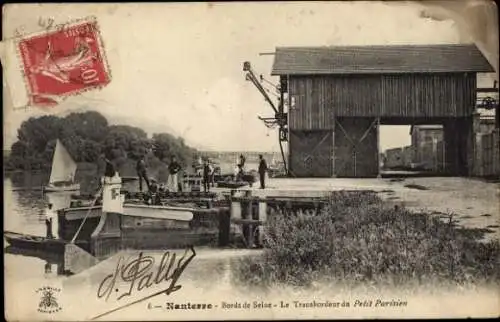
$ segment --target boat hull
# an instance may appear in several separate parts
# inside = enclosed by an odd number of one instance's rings
[[[123,209],[123,215],[125,216],[145,218],[170,220],[188,222],[193,219],[192,209],[180,207],[156,206],[137,204],[124,204]],[[79,220],[83,220],[86,216],[87,219],[98,218],[102,215],[102,206],[86,206],[82,207],[61,209],[60,214],[63,220],[68,220],[72,221]]]
[[[99,258],[105,258],[115,253],[121,249],[172,249],[190,245],[199,246],[217,246],[219,242],[221,219],[229,216],[230,208],[226,207],[208,209],[180,207],[160,206],[137,204],[123,204],[123,213],[108,213],[102,211],[102,206],[71,208],[59,210],[59,234],[62,239],[69,240],[74,236],[81,224],[85,220],[78,238],[89,242],[91,254]]]
[[[64,254],[65,245],[70,242],[64,240],[58,239],[52,239],[44,237],[38,236],[5,231],[4,233],[4,237],[9,244],[13,247],[20,249],[24,249],[32,251],[40,251],[59,254]],[[86,245],[87,243],[83,241],[78,241],[76,244],[80,246]]]
[[[79,191],[80,189],[80,184],[77,183],[75,184],[60,186],[58,186],[48,185],[44,187],[44,191],[47,192],[56,192],[75,191]]]
[[[236,189],[246,186],[249,186],[249,183],[245,181],[222,181],[224,182],[219,182],[217,183],[217,187],[221,188],[225,188]]]
[[[193,215],[192,210],[188,208],[178,207],[173,207],[155,206],[135,204],[124,204],[123,211],[125,216],[136,217],[160,219],[177,221],[182,222],[188,222],[193,219]]]

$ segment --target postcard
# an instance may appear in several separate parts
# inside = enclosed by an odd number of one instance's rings
[[[3,31],[0,54],[3,69],[4,251],[4,276],[5,316],[8,321],[122,321],[338,319],[499,317],[500,294],[500,160],[498,90],[498,20],[495,2],[483,0],[463,1],[394,1],[131,3],[7,4],[2,13]]]

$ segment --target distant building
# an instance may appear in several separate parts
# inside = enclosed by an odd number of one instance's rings
[[[413,160],[413,146],[405,146],[405,147],[389,149],[385,151],[383,169],[392,169],[397,170],[399,169],[404,170],[408,170],[412,168]]]
[[[413,167],[414,167],[426,170],[437,171],[444,169],[443,134],[443,125],[414,125],[410,127],[411,145],[414,152],[413,157]]]
[[[445,163],[443,133],[443,125],[414,125],[410,127],[411,143],[413,151],[413,166],[421,169],[433,171],[442,171],[445,167]],[[495,114],[493,109],[489,111],[481,111],[480,115],[478,133],[484,134],[488,134],[494,131],[495,127]]]

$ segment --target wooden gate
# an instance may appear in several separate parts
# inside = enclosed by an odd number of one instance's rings
[[[338,177],[376,177],[379,173],[378,123],[378,119],[374,118],[337,118],[335,121],[335,174]]]
[[[333,131],[317,130],[315,131],[290,131],[289,148],[290,153],[289,165],[290,175],[297,177],[332,177],[333,173],[332,169],[333,141]]]

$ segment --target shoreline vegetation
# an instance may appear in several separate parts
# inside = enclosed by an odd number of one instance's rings
[[[167,133],[154,133],[150,139],[144,130],[136,127],[124,125],[109,125],[107,119],[96,111],[79,113],[72,113],[64,117],[50,116],[33,117],[23,122],[18,130],[17,140],[12,146],[8,155],[4,155],[4,173],[14,173],[20,171],[25,171],[33,173],[46,171],[50,170],[54,151],[57,139],[61,141],[77,164],[80,171],[104,171],[105,164],[102,156],[108,158],[123,175],[135,175],[135,164],[139,157],[145,155],[148,168],[155,172],[161,172],[172,156],[176,156],[179,162],[188,170],[191,166],[193,157],[199,152],[195,149],[185,144],[183,139]]]
[[[313,287],[317,285],[336,285],[345,289],[358,288],[371,289],[418,288],[427,285],[459,288],[500,285],[500,245],[498,240],[484,242],[480,241],[483,231],[458,227],[452,215],[444,221],[424,213],[415,213],[403,208],[386,206],[378,196],[354,192],[334,197],[323,211],[315,215],[300,213],[294,215],[281,211],[271,212],[265,227],[266,231],[264,250],[258,257],[238,259],[235,264],[233,279],[236,284],[245,287],[268,289],[272,286]]]

